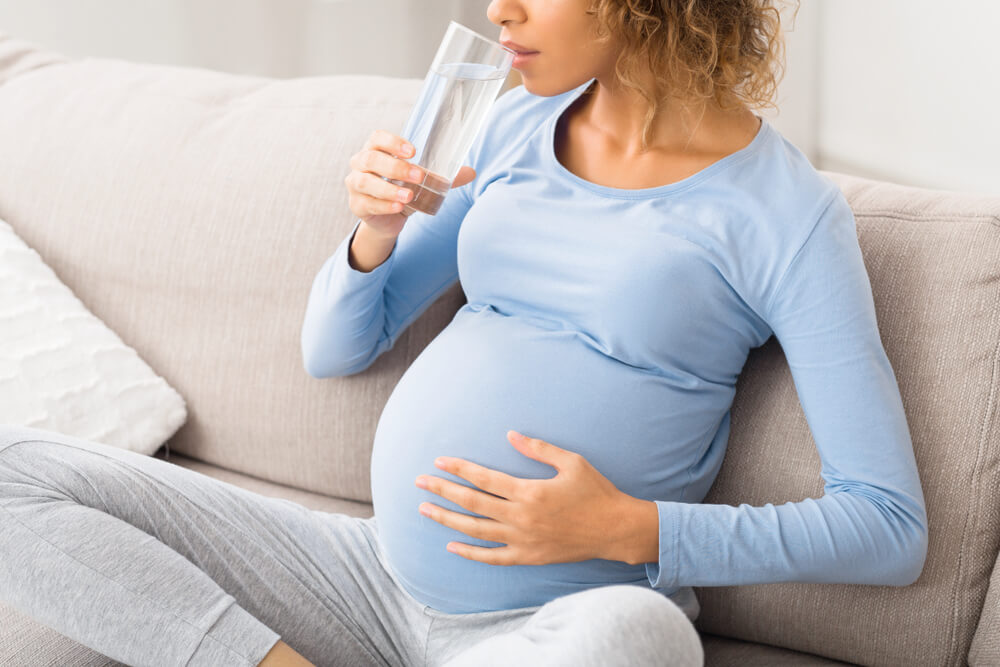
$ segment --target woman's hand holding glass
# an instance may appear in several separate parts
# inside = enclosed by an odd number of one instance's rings
[[[350,163],[352,170],[345,179],[349,195],[349,205],[353,214],[380,236],[390,238],[398,236],[408,215],[403,212],[404,204],[412,200],[414,194],[412,190],[389,183],[386,178],[417,184],[423,183],[424,169],[405,160],[414,155],[414,148],[406,139],[383,130],[375,130],[366,142],[363,148],[351,158]],[[459,187],[472,181],[475,177],[475,171],[470,166],[463,166],[450,187]]]
[[[409,214],[404,212],[404,204],[412,200],[414,191],[391,183],[386,178],[414,184],[422,183],[425,174],[419,166],[409,163],[405,159],[414,155],[414,147],[403,138],[383,130],[375,130],[362,149],[351,158],[350,163],[352,170],[345,179],[351,212],[361,220],[349,250],[349,263],[356,271],[369,272],[384,262],[392,252],[396,240]],[[451,187],[459,187],[473,180],[476,174],[472,167],[462,166]]]

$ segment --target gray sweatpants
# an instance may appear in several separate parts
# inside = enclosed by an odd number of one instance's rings
[[[0,600],[82,644],[131,666],[256,666],[280,638],[316,665],[445,665],[449,667],[503,665],[702,665],[703,651],[694,626],[674,602],[653,590],[636,586],[605,586],[565,596],[538,607],[468,614],[447,614],[419,603],[398,584],[379,549],[374,520],[312,510],[287,500],[266,497],[153,457],[42,430],[0,425]]]

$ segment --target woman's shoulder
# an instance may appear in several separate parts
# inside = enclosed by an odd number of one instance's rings
[[[777,234],[783,245],[807,237],[819,219],[835,200],[843,200],[843,193],[835,182],[816,168],[806,154],[767,120],[767,139],[754,159],[742,162],[729,176],[732,180],[732,186],[743,192],[753,205],[747,209],[759,212],[763,218],[760,222]]]
[[[701,194],[706,207],[714,204],[705,200],[713,196],[728,215],[718,215],[719,220],[732,220],[733,225],[726,228],[726,233],[735,239],[732,248],[745,272],[746,284],[752,286],[762,316],[768,309],[765,304],[772,299],[775,286],[804,250],[824,248],[829,259],[853,252],[856,244],[856,227],[851,208],[839,186],[830,178],[815,167],[803,151],[773,126],[769,124],[766,139],[753,156],[741,161],[725,172],[725,183],[716,183]]]

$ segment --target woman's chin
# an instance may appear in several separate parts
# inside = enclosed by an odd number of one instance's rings
[[[522,84],[526,91],[534,95],[541,97],[552,97],[572,90],[572,88],[563,90],[556,86],[546,86],[540,83],[537,78],[533,78],[529,75],[522,74]]]
[[[527,74],[521,71],[521,83],[527,92],[540,97],[551,97],[561,95],[576,89],[591,79],[589,78],[581,80],[567,79],[546,82],[536,75]]]

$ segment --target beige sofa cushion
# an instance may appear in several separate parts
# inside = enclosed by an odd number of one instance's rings
[[[61,634],[30,617],[0,601],[0,664],[4,667],[128,667]]]
[[[901,390],[928,510],[930,547],[923,573],[915,584],[904,588],[851,585],[781,584],[695,589],[703,608],[697,624],[702,631],[792,648],[846,661],[877,665],[957,665],[963,662],[975,629],[1000,540],[1000,422],[997,403],[1000,398],[1000,198],[916,189],[828,173],[841,186],[855,213],[861,247],[870,276],[881,336]],[[752,353],[739,380],[732,416],[732,434],[723,467],[705,502],[762,505],[822,495],[819,459],[779,345],[773,339]]]
[[[994,667],[1000,664],[1000,558],[993,569],[988,591],[978,626],[973,639],[968,658],[968,664],[972,667]]]
[[[17,73],[0,86],[0,215],[39,253],[76,295],[187,399],[188,421],[169,442],[172,450],[233,470],[327,495],[370,502],[369,467],[371,446],[380,410],[403,371],[439,329],[420,321],[364,375],[318,381],[304,371],[300,345],[301,326],[312,279],[353,225],[344,185],[350,159],[376,127],[401,132],[422,81],[353,76],[276,80],[100,59],[67,60],[38,53],[21,41],[0,37],[0,64]],[[447,320],[465,298],[457,285],[433,308],[437,323]]]

